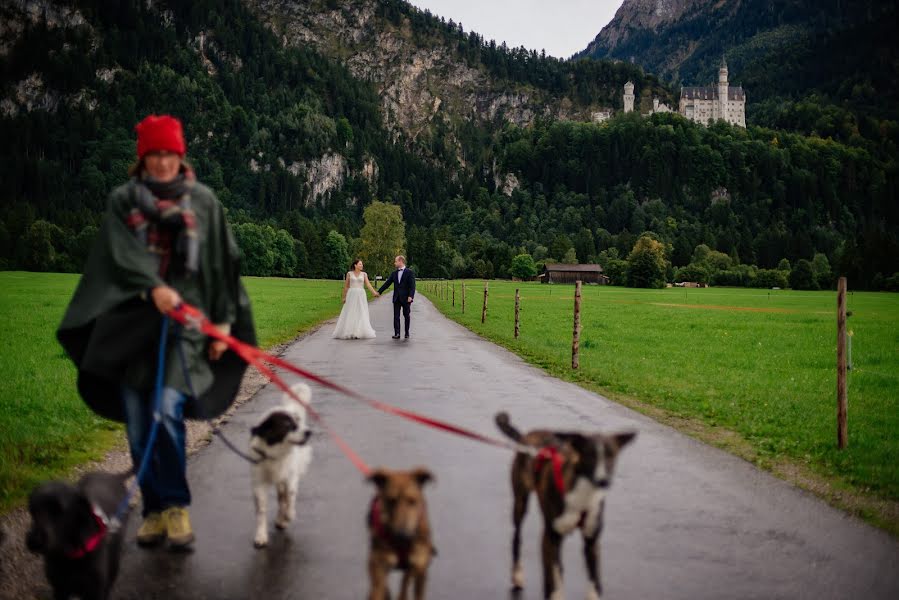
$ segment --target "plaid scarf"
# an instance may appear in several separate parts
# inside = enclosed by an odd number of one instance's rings
[[[165,279],[172,263],[173,256],[179,259],[188,275],[193,275],[198,271],[199,247],[195,214],[191,207],[191,192],[196,180],[193,170],[185,169],[171,182],[161,182],[148,176],[137,177],[132,180],[134,204],[126,221],[128,226],[156,259],[160,276]]]

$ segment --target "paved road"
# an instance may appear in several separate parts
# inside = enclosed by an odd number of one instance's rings
[[[371,305],[377,340],[348,342],[331,340],[329,325],[290,348],[285,357],[375,396],[492,434],[492,417],[498,409],[508,410],[518,425],[612,430],[625,427],[640,430],[637,442],[623,453],[607,505],[607,526],[602,538],[602,567],[607,599],[781,598],[899,598],[899,542],[727,454],[697,442],[603,398],[550,377],[447,320],[423,298],[415,303],[412,341],[390,340],[391,307],[384,299]],[[198,540],[192,555],[175,555],[128,546],[116,591],[119,598],[210,599],[356,599],[365,597],[367,542],[364,519],[371,489],[332,444],[321,434],[315,440],[313,464],[299,491],[298,520],[286,534],[275,534],[267,550],[252,549],[253,520],[248,467],[216,441],[191,460],[190,471],[195,500],[192,513]],[[406,423],[318,389],[314,400],[324,415],[370,463],[398,467],[426,464],[437,474],[437,483],[427,491],[439,555],[431,566],[430,599],[488,599],[509,597],[510,495],[507,482],[510,454]],[[534,503],[525,528],[524,555],[528,585],[522,598],[539,598],[539,524]],[[279,395],[271,385],[240,410],[225,430],[236,440],[245,440],[249,426]],[[567,597],[580,599],[586,594],[579,541],[572,536],[564,546]]]

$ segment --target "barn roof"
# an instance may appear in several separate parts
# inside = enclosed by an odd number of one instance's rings
[[[602,267],[598,264],[574,264],[552,263],[544,264],[544,271],[569,272],[593,272],[602,273],[603,271]]]

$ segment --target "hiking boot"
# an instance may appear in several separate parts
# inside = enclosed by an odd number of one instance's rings
[[[170,546],[176,549],[188,547],[195,539],[187,509],[183,507],[170,507],[163,512],[163,517],[165,522],[165,526]]]
[[[161,513],[153,512],[146,516],[137,533],[136,539],[139,546],[153,546],[158,544],[165,540],[166,536],[166,525]]]

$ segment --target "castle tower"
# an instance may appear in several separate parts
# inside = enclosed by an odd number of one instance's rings
[[[727,120],[727,111],[729,84],[728,81],[728,68],[724,58],[722,58],[722,62],[719,69],[718,82],[718,118],[721,119]]]
[[[624,112],[627,113],[634,111],[634,84],[629,80],[624,86],[624,93],[623,98]]]

